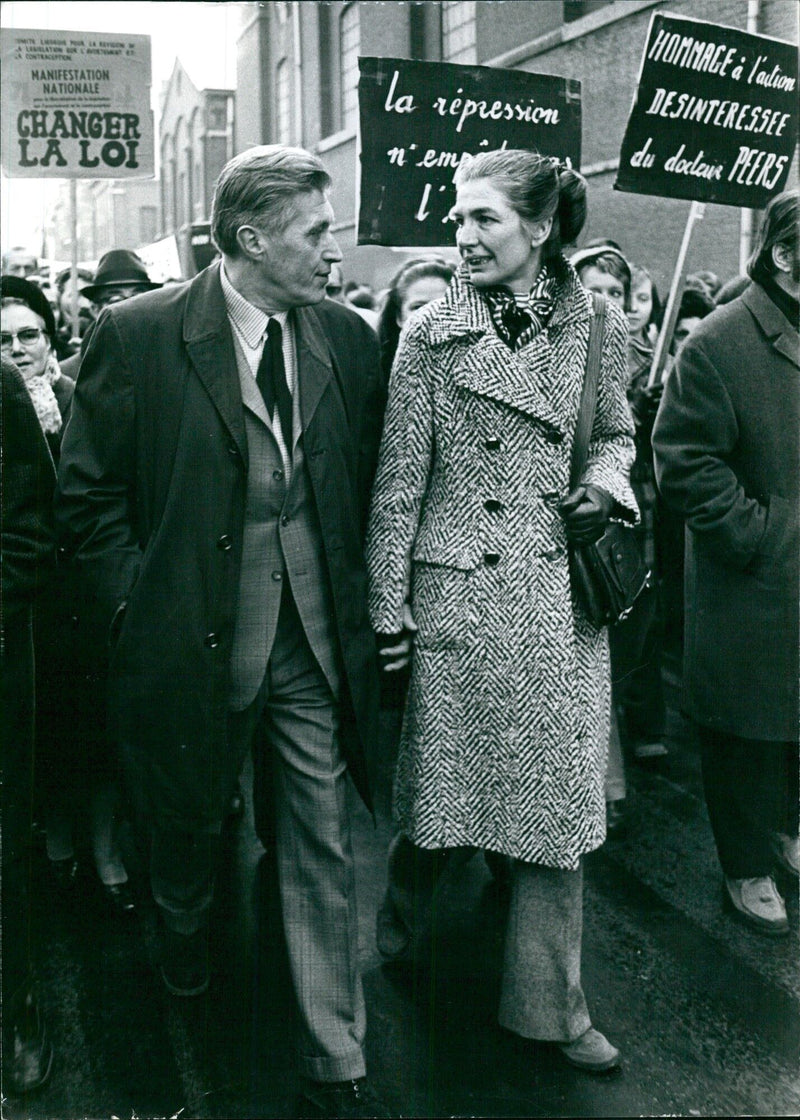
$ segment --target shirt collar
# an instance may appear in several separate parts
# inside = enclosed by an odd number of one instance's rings
[[[256,349],[261,343],[265,335],[269,319],[274,318],[280,323],[282,330],[286,329],[288,311],[268,313],[250,302],[234,288],[229,279],[223,261],[220,271],[220,279],[228,315],[246,343],[252,349]]]

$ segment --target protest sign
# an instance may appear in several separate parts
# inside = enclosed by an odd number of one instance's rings
[[[149,36],[66,31],[3,29],[0,36],[3,77],[2,166],[8,177],[101,178],[146,178],[154,176],[154,121],[150,106],[151,56]]]
[[[454,174],[463,156],[503,147],[535,149],[579,168],[581,149],[581,87],[578,81],[555,76],[486,67],[386,58],[360,58],[359,104],[361,141],[358,240],[359,244],[441,246],[453,243],[447,216],[455,200]]]
[[[652,17],[640,71],[638,88],[623,141],[615,190],[762,209],[786,184],[798,136],[798,54],[795,44],[697,20],[657,14]]]

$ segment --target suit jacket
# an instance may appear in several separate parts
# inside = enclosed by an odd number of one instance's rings
[[[109,710],[113,735],[135,750],[141,764],[139,793],[152,813],[194,826],[219,820],[234,766],[226,747],[230,660],[236,620],[249,459],[244,411],[233,343],[217,263],[186,284],[143,294],[103,311],[84,355],[62,451],[55,513],[63,547],[74,557],[81,597],[75,618],[90,642],[109,639],[111,646]],[[296,311],[304,452],[322,533],[344,678],[342,724],[343,749],[358,790],[369,799],[364,747],[375,739],[378,689],[374,637],[368,623],[362,537],[380,433],[383,404],[376,337],[357,315],[326,300],[321,306]]]
[[[657,479],[666,502],[684,518],[688,529],[685,589],[684,704],[689,714],[701,724],[745,738],[790,741],[798,736],[798,594],[800,567],[800,338],[760,285],[753,283],[739,298],[711,313],[688,339],[667,382],[652,436]]]

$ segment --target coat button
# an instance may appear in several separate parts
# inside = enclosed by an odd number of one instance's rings
[[[543,558],[548,561],[552,562],[556,560],[561,554],[561,550],[558,548],[554,548],[543,554]]]
[[[231,536],[227,534],[223,534],[217,541],[217,548],[223,551],[230,551],[233,546],[233,542]]]
[[[281,525],[284,526],[288,525],[291,519],[288,515],[282,515],[281,518]]]
[[[216,633],[212,632],[207,635],[205,639],[205,644],[207,648],[212,649],[216,649],[219,645],[219,639]]]
[[[233,458],[238,458],[239,454],[237,446],[232,443],[227,446],[227,453]]]
[[[282,572],[277,570],[276,570],[271,573],[271,577],[274,582],[280,582],[282,579]]]
[[[500,447],[500,439],[495,437],[491,437],[486,439],[484,445],[487,450],[498,450]]]
[[[484,553],[484,562],[486,566],[493,567],[497,566],[500,560],[500,555],[496,553]]]
[[[282,481],[284,477],[284,473],[281,469],[277,469],[273,471],[272,476],[275,481]]]
[[[487,512],[494,513],[500,512],[503,508],[502,503],[496,499],[489,499],[484,502],[484,508]]]
[[[560,431],[549,428],[544,432],[544,437],[547,442],[554,445],[557,445],[563,442],[564,438],[564,434]]]

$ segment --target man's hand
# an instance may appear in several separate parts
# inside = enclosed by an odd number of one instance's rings
[[[564,521],[568,539],[575,544],[589,544],[599,539],[605,530],[614,502],[613,497],[605,491],[595,486],[582,484],[574,489],[559,505],[559,511]]]
[[[406,667],[410,660],[413,641],[417,628],[409,605],[405,604],[403,608],[403,630],[398,634],[377,634],[381,670],[385,672],[397,671]]]

